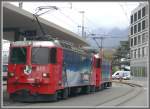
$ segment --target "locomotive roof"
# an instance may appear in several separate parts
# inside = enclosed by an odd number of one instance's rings
[[[53,46],[60,47],[61,46],[58,42],[54,41],[15,41],[17,42],[12,42],[11,45],[16,46],[27,46],[31,45],[36,46]]]
[[[61,48],[66,49],[77,52],[82,54],[83,52],[85,54],[84,50],[80,48],[72,47],[74,46],[70,44],[62,41],[56,40],[54,41],[20,41],[12,42],[11,45],[14,46],[18,47],[21,46],[30,46],[28,45],[37,46],[44,46],[42,47],[46,46],[57,47],[63,47]]]

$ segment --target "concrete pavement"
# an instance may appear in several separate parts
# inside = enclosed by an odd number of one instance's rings
[[[144,87],[148,87],[149,81],[150,80],[146,77],[133,77],[129,80],[123,80],[120,82],[126,83],[131,83],[139,85]],[[121,81],[119,80],[112,80],[115,82],[119,82]]]
[[[139,95],[137,95],[133,98],[122,104],[121,105],[121,106],[126,107],[136,107],[134,106],[139,107],[148,107],[149,105],[149,95],[148,97],[149,93],[148,94],[149,90],[149,78],[143,77],[132,77],[131,80],[122,80],[122,83],[129,83],[136,84],[143,87],[139,88],[141,89],[139,93],[137,94]],[[121,82],[118,80],[113,80],[113,81],[117,82]]]
[[[59,107],[67,106],[71,106],[76,107],[80,106],[87,107],[105,107],[109,106],[114,107],[112,106],[127,107],[136,107],[134,106],[140,107],[144,107],[148,106],[149,102],[148,97],[148,79],[146,78],[133,78],[130,80],[123,80],[122,82],[138,84],[142,85],[142,87],[131,87],[127,85],[113,82],[113,86],[111,88],[98,92],[91,94],[77,96],[68,98],[67,100],[61,100],[57,102],[53,102],[37,103],[23,103],[11,101],[8,96],[8,94],[6,91],[6,85],[4,85],[4,90],[3,97],[4,106],[11,106],[9,107],[18,106],[16,107],[21,106],[34,107],[44,106],[42,107],[48,106],[46,107],[61,106]],[[115,105],[119,103],[120,102],[121,104],[119,105]],[[119,80],[116,80],[114,81],[119,82]],[[131,96],[133,96],[132,99],[131,98],[130,100]],[[136,88],[138,89],[135,89]],[[124,102],[125,101],[127,102]]]

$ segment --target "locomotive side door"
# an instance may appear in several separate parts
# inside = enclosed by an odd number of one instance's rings
[[[96,87],[99,87],[101,83],[101,59],[100,58],[96,58],[96,66],[95,64],[96,72]]]
[[[58,88],[61,89],[64,87],[63,84],[62,74],[63,68],[63,53],[62,48],[57,48],[57,65],[56,70],[58,74]]]

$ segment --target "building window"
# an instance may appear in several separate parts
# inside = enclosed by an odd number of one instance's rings
[[[145,15],[145,7],[143,7],[142,10],[142,17],[146,16]]]
[[[142,23],[142,30],[146,29],[145,28],[145,20],[143,20]]]
[[[141,30],[141,23],[138,23],[138,32],[142,31]]]
[[[133,67],[133,75],[136,76],[137,76],[136,67]]]
[[[132,49],[130,53],[132,54],[130,54],[131,56],[131,60],[133,57],[133,51]]]
[[[146,77],[147,76],[146,71],[146,67],[143,67],[141,68],[142,76]]]
[[[138,57],[140,57],[140,48],[138,48]]]
[[[134,34],[137,33],[137,25],[134,25]]]
[[[135,13],[134,16],[134,22],[138,21],[137,20],[137,13]]]
[[[145,33],[145,38],[147,42],[148,40],[148,33]]]
[[[133,35],[133,27],[131,27],[131,35]]]
[[[138,50],[134,50],[134,58],[136,58],[136,51]]]
[[[137,45],[137,37],[134,37],[134,46]]]
[[[142,35],[142,43],[146,42],[146,34],[144,32]]]
[[[138,44],[141,44],[141,35],[138,35]]]
[[[131,19],[131,25],[133,22],[133,16],[132,14],[130,21]]]
[[[143,57],[147,54],[146,53],[145,47],[142,47],[142,55]]]
[[[141,10],[139,10],[138,13],[138,19],[142,18],[141,17]]]
[[[131,48],[133,45],[133,38],[131,38]]]

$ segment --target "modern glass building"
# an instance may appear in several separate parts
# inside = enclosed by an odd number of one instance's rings
[[[131,12],[130,23],[130,30],[129,34],[130,46],[130,56],[131,60],[130,63],[131,69],[131,73],[135,76],[141,77],[146,77],[148,75],[149,69],[149,4],[147,3],[141,3],[140,5]]]

